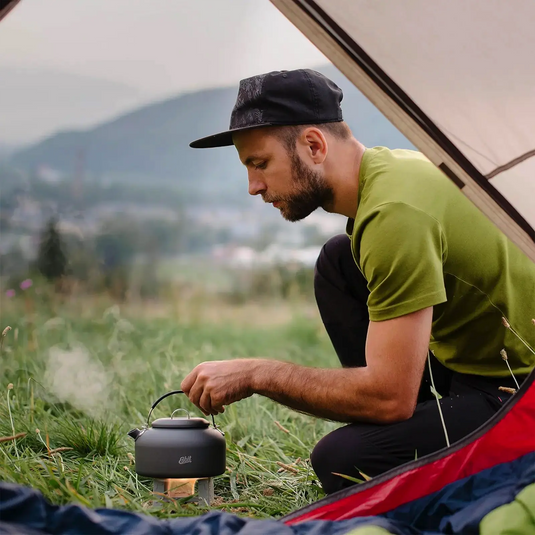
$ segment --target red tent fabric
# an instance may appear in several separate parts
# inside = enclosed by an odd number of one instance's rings
[[[490,420],[483,426],[461,441],[432,455],[408,464],[363,484],[336,493],[312,505],[287,516],[285,520],[289,524],[312,520],[344,520],[350,518],[379,515],[413,501],[432,494],[455,482],[503,463],[509,463],[535,451],[535,372],[532,372],[512,399]]]

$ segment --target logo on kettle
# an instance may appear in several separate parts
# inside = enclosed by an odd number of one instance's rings
[[[193,462],[192,461],[191,456],[181,456],[179,460],[179,464],[181,465],[185,464]]]

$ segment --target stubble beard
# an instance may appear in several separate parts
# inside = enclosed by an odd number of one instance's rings
[[[296,222],[305,218],[318,208],[322,207],[327,210],[332,206],[334,199],[334,193],[330,185],[328,185],[322,172],[313,170],[306,166],[295,150],[290,156],[291,160],[291,169],[295,192],[283,197],[276,199],[283,203],[280,209],[281,214],[286,221]]]

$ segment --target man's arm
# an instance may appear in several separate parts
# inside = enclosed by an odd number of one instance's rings
[[[412,416],[416,403],[429,345],[432,319],[432,306],[422,310],[393,319],[380,322],[370,322],[366,348],[367,367],[362,368],[326,369],[310,368],[273,360],[261,359],[243,359],[231,361],[206,362],[196,367],[182,382],[182,388],[193,402],[206,413],[223,412],[224,406],[256,393],[263,395],[294,409],[320,417],[345,422],[364,420],[379,423],[389,423],[406,419]]]

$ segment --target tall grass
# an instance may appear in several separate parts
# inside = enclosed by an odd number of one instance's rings
[[[179,388],[182,378],[201,361],[254,356],[277,358],[309,365],[335,366],[336,359],[314,307],[309,304],[267,304],[242,314],[240,307],[219,307],[219,313],[214,317],[211,302],[201,303],[193,319],[183,312],[160,314],[156,317],[133,315],[129,307],[105,307],[98,301],[88,301],[84,304],[78,301],[53,304],[36,303],[32,318],[14,301],[2,307],[1,328],[9,324],[12,328],[6,335],[0,357],[0,437],[26,432],[21,438],[0,443],[0,479],[38,488],[53,504],[76,502],[92,507],[102,506],[121,508],[162,516],[198,515],[206,510],[200,506],[177,500],[155,505],[151,479],[137,476],[133,460],[134,442],[126,435],[130,428],[143,425],[152,402],[167,390]],[[215,480],[216,508],[257,517],[278,517],[320,498],[323,494],[308,459],[315,442],[337,425],[296,413],[257,395],[231,406],[215,420],[225,432],[227,447],[227,471]],[[154,418],[169,415],[174,408],[185,407],[195,415],[201,415],[183,396],[172,396],[157,407]]]

